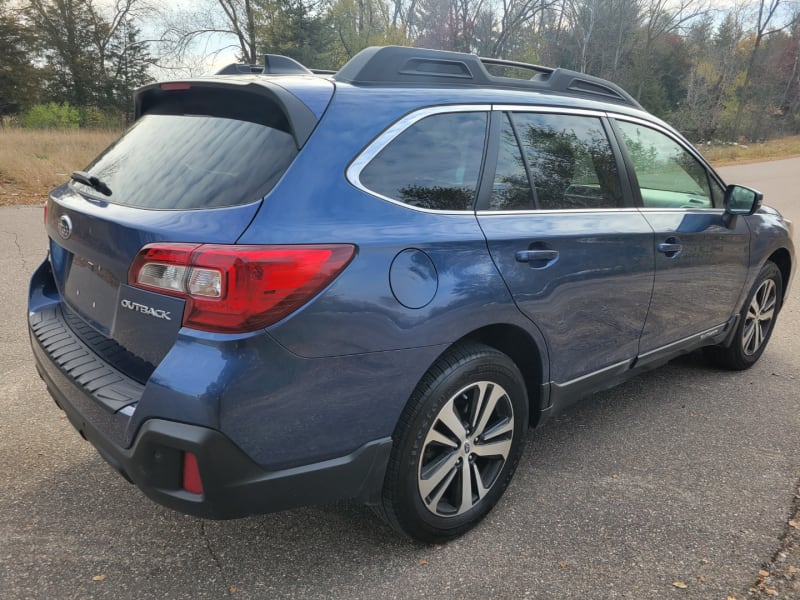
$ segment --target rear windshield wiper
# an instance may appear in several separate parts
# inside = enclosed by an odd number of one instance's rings
[[[70,175],[71,179],[90,187],[106,196],[111,196],[112,192],[106,183],[94,176],[91,176],[87,173],[83,171],[75,171]]]

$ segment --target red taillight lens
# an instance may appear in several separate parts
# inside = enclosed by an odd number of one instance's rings
[[[191,452],[183,452],[183,458],[182,481],[182,488],[190,493],[199,494],[203,494],[203,488],[198,465],[197,459],[195,454]]]
[[[129,285],[185,298],[187,302],[183,318],[184,326],[212,332],[243,332],[256,330],[273,324],[306,303],[333,280],[353,258],[356,247],[346,244],[324,245],[268,246],[198,245],[184,244],[151,244],[142,248],[129,270]]]

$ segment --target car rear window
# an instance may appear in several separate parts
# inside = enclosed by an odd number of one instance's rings
[[[251,121],[203,114],[146,114],[88,168],[88,173],[106,183],[113,193],[110,197],[103,196],[88,186],[76,183],[81,192],[112,203],[150,209],[200,209],[241,205],[263,198],[273,187],[297,154],[296,143],[291,133],[282,128],[280,121],[275,126]]]

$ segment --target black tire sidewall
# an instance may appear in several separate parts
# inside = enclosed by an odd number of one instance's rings
[[[390,461],[395,461],[393,481],[387,480],[387,488],[392,486],[390,508],[404,532],[421,541],[441,541],[459,535],[469,529],[486,515],[504,493],[523,451],[525,434],[528,427],[528,400],[521,374],[512,361],[505,355],[493,349],[474,347],[468,355],[460,358],[455,366],[443,369],[441,373],[422,382],[409,403],[409,413],[402,431],[398,431],[398,437]],[[419,494],[417,478],[420,456],[425,438],[441,409],[458,391],[476,381],[490,381],[501,385],[508,394],[514,413],[514,426],[512,446],[505,464],[487,495],[471,509],[462,515],[451,517],[437,517],[426,508]]]
[[[772,335],[781,306],[782,296],[782,277],[777,265],[768,261],[762,268],[746,300],[741,312],[735,336],[730,346],[727,350],[733,367],[744,369],[756,363],[764,351]],[[768,279],[772,279],[776,287],[776,302],[773,315],[768,332],[761,344],[754,354],[750,355],[745,354],[742,342],[747,315],[751,303],[761,285]]]

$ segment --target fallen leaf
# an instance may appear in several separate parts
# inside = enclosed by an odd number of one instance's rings
[[[676,581],[672,583],[673,586],[680,589],[684,589],[688,588],[688,586],[685,582],[681,581]]]
[[[418,564],[422,566],[426,565],[428,561],[425,559],[419,559]]]
[[[774,589],[768,587],[764,587],[764,591],[767,595],[772,596],[777,596],[778,592]]]
[[[104,574],[100,574],[92,577],[92,580],[97,582],[101,582],[105,580],[106,576]]]
[[[700,575],[696,578],[699,583],[705,583],[706,579],[704,575]]]
[[[789,573],[793,574],[798,572],[798,569],[795,567],[791,565],[787,569]]]
[[[738,600],[734,597],[736,596],[728,595],[726,598],[726,600]]]
[[[762,569],[758,571],[758,575],[762,578],[765,578],[769,576],[771,574],[767,571]]]
[[[800,523],[793,519],[788,521],[789,526],[795,528],[800,529]]]
[[[566,568],[569,566],[570,566],[568,562],[564,561],[560,561],[559,563],[559,567],[562,568]]]
[[[436,544],[433,546],[434,550],[440,550],[444,547],[443,546],[439,544]]]
[[[709,559],[704,558],[700,560],[700,562],[701,564],[706,565],[710,563]]]
[[[236,586],[232,586],[229,588],[229,592],[232,594],[237,592],[238,590]]]

